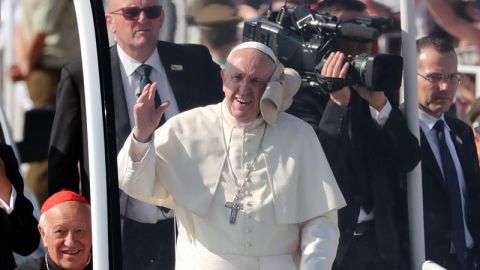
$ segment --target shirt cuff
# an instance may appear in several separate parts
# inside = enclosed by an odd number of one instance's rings
[[[0,200],[0,207],[4,209],[5,210],[7,214],[11,214],[13,212],[14,208],[14,203],[16,200],[17,194],[15,189],[12,185],[12,189],[9,203],[7,203],[1,199]]]
[[[133,162],[140,162],[145,155],[152,141],[152,139],[149,141],[144,143],[139,141],[135,139],[133,135],[132,136],[132,140],[130,148],[130,155]]]
[[[388,119],[389,116],[392,110],[392,107],[389,101],[387,99],[387,101],[383,108],[379,111],[378,111],[373,107],[370,105],[369,107],[372,118],[373,118],[378,126],[383,127]]]

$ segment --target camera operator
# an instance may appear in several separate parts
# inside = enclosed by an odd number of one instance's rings
[[[337,91],[325,94],[303,88],[295,97],[289,112],[305,120],[313,126],[323,147],[341,190],[347,202],[347,206],[339,210],[340,241],[333,269],[339,270],[386,269],[408,269],[408,261],[403,258],[400,252],[400,245],[404,243],[399,237],[397,224],[396,198],[400,183],[397,172],[406,172],[414,168],[419,159],[419,148],[417,139],[410,133],[402,115],[396,106],[392,106],[384,92],[369,90],[358,85],[340,87]],[[337,81],[346,78],[349,64],[346,60],[347,56],[368,52],[369,44],[348,40],[339,40],[338,51],[329,55],[321,70],[321,75],[327,80]],[[356,0],[326,0],[318,4],[319,12],[328,12],[342,21],[366,15],[365,4]]]

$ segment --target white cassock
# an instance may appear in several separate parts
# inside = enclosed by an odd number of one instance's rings
[[[261,117],[249,124],[239,123],[231,116],[223,103],[195,109],[176,115],[155,131],[153,142],[143,144],[128,138],[118,157],[120,188],[130,196],[149,203],[166,206],[175,210],[179,233],[177,242],[176,269],[240,270],[259,269],[285,270],[296,269],[331,269],[338,243],[337,209],[343,207],[345,203],[320,144],[313,130],[307,123],[286,113],[280,113],[275,125],[268,125]],[[225,207],[225,203],[232,201],[237,191],[244,182],[245,195],[234,224],[229,223],[232,209]]]

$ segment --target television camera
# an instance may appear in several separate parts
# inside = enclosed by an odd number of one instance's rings
[[[361,42],[374,42],[382,32],[393,24],[393,20],[383,17],[359,17],[353,20],[341,22],[333,15],[311,11],[306,4],[290,10],[285,5],[279,12],[270,12],[263,18],[245,23],[243,34],[244,41],[257,41],[270,47],[285,66],[297,70],[302,78],[302,87],[324,92],[334,91],[322,86],[323,81],[319,78],[322,65],[330,52],[337,50],[339,40],[353,40]],[[380,54],[374,55],[363,53],[348,59],[350,66],[346,80],[348,84],[360,84],[371,90],[382,91],[391,91],[399,88],[401,84],[403,61],[401,56],[390,54]]]

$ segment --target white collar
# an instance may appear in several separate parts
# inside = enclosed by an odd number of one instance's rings
[[[448,124],[445,120],[444,113],[441,114],[439,118],[437,118],[419,109],[419,115],[420,125],[423,131],[426,135],[434,130],[434,126],[438,120],[443,120],[447,129],[448,133],[451,130]]]
[[[145,63],[142,63],[128,55],[125,51],[123,51],[121,47],[117,45],[117,47],[119,58],[124,68],[127,75],[131,76],[139,66],[143,64],[147,64],[149,65],[155,70],[160,73],[161,69],[161,65],[160,58],[158,52],[158,50],[154,50],[153,54],[149,57]]]

